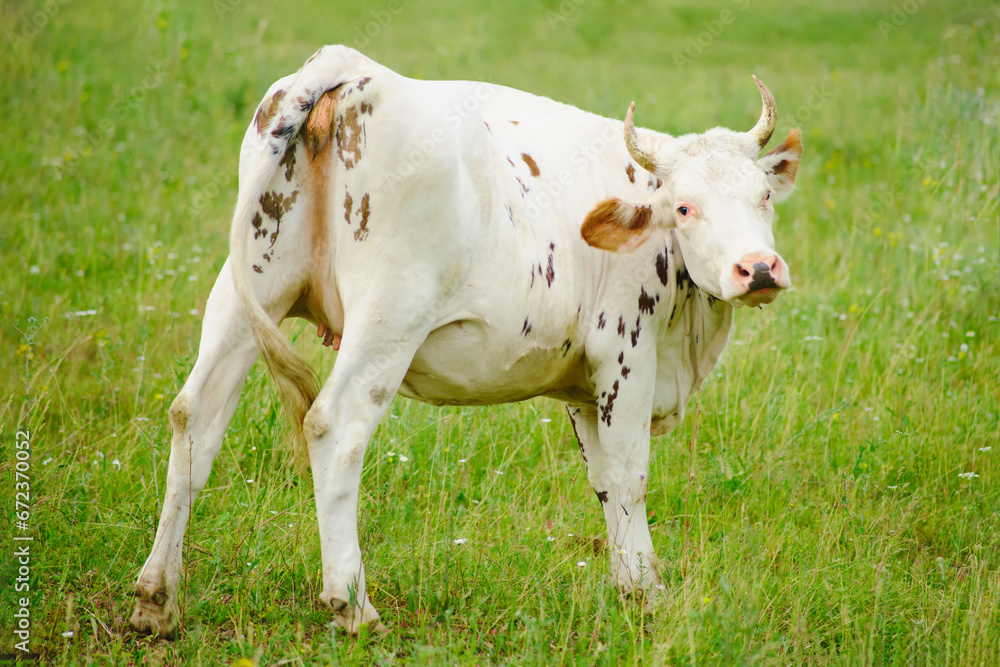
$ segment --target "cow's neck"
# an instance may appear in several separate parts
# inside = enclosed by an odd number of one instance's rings
[[[709,294],[693,283],[687,271],[675,235],[668,236],[666,248],[670,261],[661,300],[667,301],[659,326],[657,350],[657,374],[651,431],[654,435],[672,429],[682,418],[687,401],[715,366],[727,343],[733,319],[733,307]],[[663,268],[658,256],[658,277],[662,278]]]

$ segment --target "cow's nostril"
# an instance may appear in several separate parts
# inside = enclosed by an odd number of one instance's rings
[[[739,265],[737,265],[737,269],[738,273],[741,277],[748,277],[750,276],[750,272],[746,270],[746,269]]]

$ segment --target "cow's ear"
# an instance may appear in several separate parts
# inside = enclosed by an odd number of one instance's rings
[[[650,235],[654,226],[652,222],[653,208],[650,204],[635,205],[616,198],[601,201],[588,214],[581,227],[581,236],[592,247],[613,252],[631,252],[640,246]]]
[[[791,194],[794,188],[794,184],[803,148],[801,140],[801,131],[797,128],[789,131],[786,140],[781,144],[770,151],[758,161],[766,173],[772,190],[772,201],[779,201]]]

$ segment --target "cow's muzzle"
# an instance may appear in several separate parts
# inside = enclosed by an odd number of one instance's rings
[[[736,263],[733,269],[733,279],[744,292],[736,298],[741,303],[751,307],[768,304],[775,300],[781,290],[791,286],[787,268],[782,259],[775,253],[756,252],[747,254]]]

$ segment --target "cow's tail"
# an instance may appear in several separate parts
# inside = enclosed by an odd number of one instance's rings
[[[319,392],[319,384],[316,375],[281,332],[277,324],[258,301],[250,281],[250,273],[253,269],[249,254],[250,240],[253,234],[252,220],[261,198],[268,188],[289,145],[307,120],[314,105],[323,94],[353,78],[348,67],[351,56],[357,57],[357,53],[343,47],[324,47],[301,68],[266,127],[258,128],[262,144],[257,160],[248,173],[245,183],[241,182],[231,229],[230,250],[231,270],[237,294],[259,350],[276,384],[288,424],[295,466],[301,471],[305,470],[308,457],[302,421]]]

